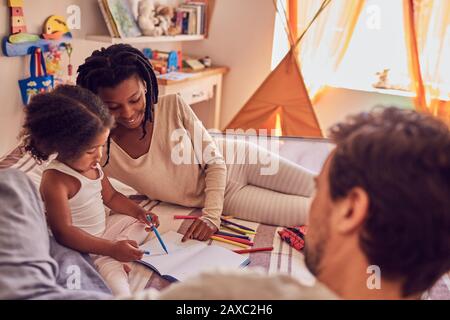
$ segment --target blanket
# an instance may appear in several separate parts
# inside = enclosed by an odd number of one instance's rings
[[[50,300],[61,299],[65,300],[74,299],[78,300],[85,299],[108,299],[111,295],[101,291],[106,287],[100,285],[102,281],[98,276],[93,282],[91,278],[96,276],[92,267],[79,253],[70,252],[53,243],[52,251],[55,256],[61,258],[60,265],[50,254],[50,242],[41,199],[35,186],[25,174],[17,170],[9,169],[0,171],[0,193],[2,197],[0,212],[0,270],[0,299],[29,299]],[[68,280],[59,272],[64,270],[65,264],[73,266],[80,281],[74,281],[74,286],[69,288],[61,285]],[[90,284],[83,287],[79,286],[82,282],[83,277],[90,279]]]

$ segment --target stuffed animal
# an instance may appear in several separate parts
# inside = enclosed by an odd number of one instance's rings
[[[171,32],[173,12],[172,8],[168,6],[156,4],[153,0],[142,0],[139,2],[138,17],[138,22],[143,34],[147,36],[153,36],[172,35]]]
[[[141,30],[144,35],[149,36],[157,36],[161,35],[155,26],[158,22],[155,16],[155,5],[153,0],[143,0],[139,2],[138,11],[138,23]]]

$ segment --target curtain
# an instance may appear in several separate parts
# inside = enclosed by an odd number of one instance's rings
[[[404,6],[406,30],[407,34],[405,38],[407,42],[409,68],[412,81],[412,89],[416,94],[416,110],[424,112],[428,112],[440,118],[450,125],[450,76],[448,71],[450,70],[450,1],[446,0],[403,0]]]
[[[301,66],[302,73],[312,101],[316,102],[320,95],[328,80],[332,79],[348,47],[354,30],[366,0],[332,0],[329,4],[322,12],[311,26],[299,44],[298,51],[298,55]],[[294,3],[298,16],[297,34],[301,35],[323,3],[323,1],[313,0],[290,0],[290,4]],[[292,9],[288,15],[292,16]]]

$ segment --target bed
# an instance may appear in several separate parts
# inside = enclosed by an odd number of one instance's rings
[[[305,266],[303,254],[282,241],[277,232],[283,227],[236,220],[236,222],[257,230],[257,234],[253,238],[256,247],[264,247],[273,246],[274,250],[270,252],[250,253],[251,264],[247,268],[263,268],[268,274],[280,272],[291,275],[306,285],[313,285],[315,280]],[[327,156],[332,149],[332,145],[329,141],[322,139],[280,138],[280,154],[285,157],[315,172],[319,172]],[[173,215],[201,215],[201,210],[193,208],[187,208],[152,200],[143,195],[138,194],[131,188],[113,179],[113,186],[146,209],[150,209],[158,215],[161,223],[160,232],[163,233],[172,230],[182,233],[189,227],[191,220],[174,220]],[[39,165],[28,155],[23,153],[17,148],[0,160],[0,169],[15,168],[25,172],[35,184],[39,185],[44,165]],[[134,293],[147,288],[163,289],[171,284],[159,276],[150,269],[134,262],[130,276],[131,289]],[[450,278],[446,274],[432,289],[428,291],[424,297],[428,299],[450,299]],[[237,249],[229,244],[214,242],[215,244],[233,249]],[[92,282],[99,282],[94,276]],[[103,290],[102,286],[97,286],[99,290]],[[61,264],[65,261],[57,261]],[[91,289],[96,286],[90,285]]]

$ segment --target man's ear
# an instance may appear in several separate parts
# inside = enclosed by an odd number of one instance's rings
[[[360,187],[356,187],[351,189],[346,197],[339,202],[338,206],[338,210],[335,222],[337,231],[344,234],[351,233],[360,228],[364,222],[367,217],[368,212],[369,208],[369,197],[366,191]]]

